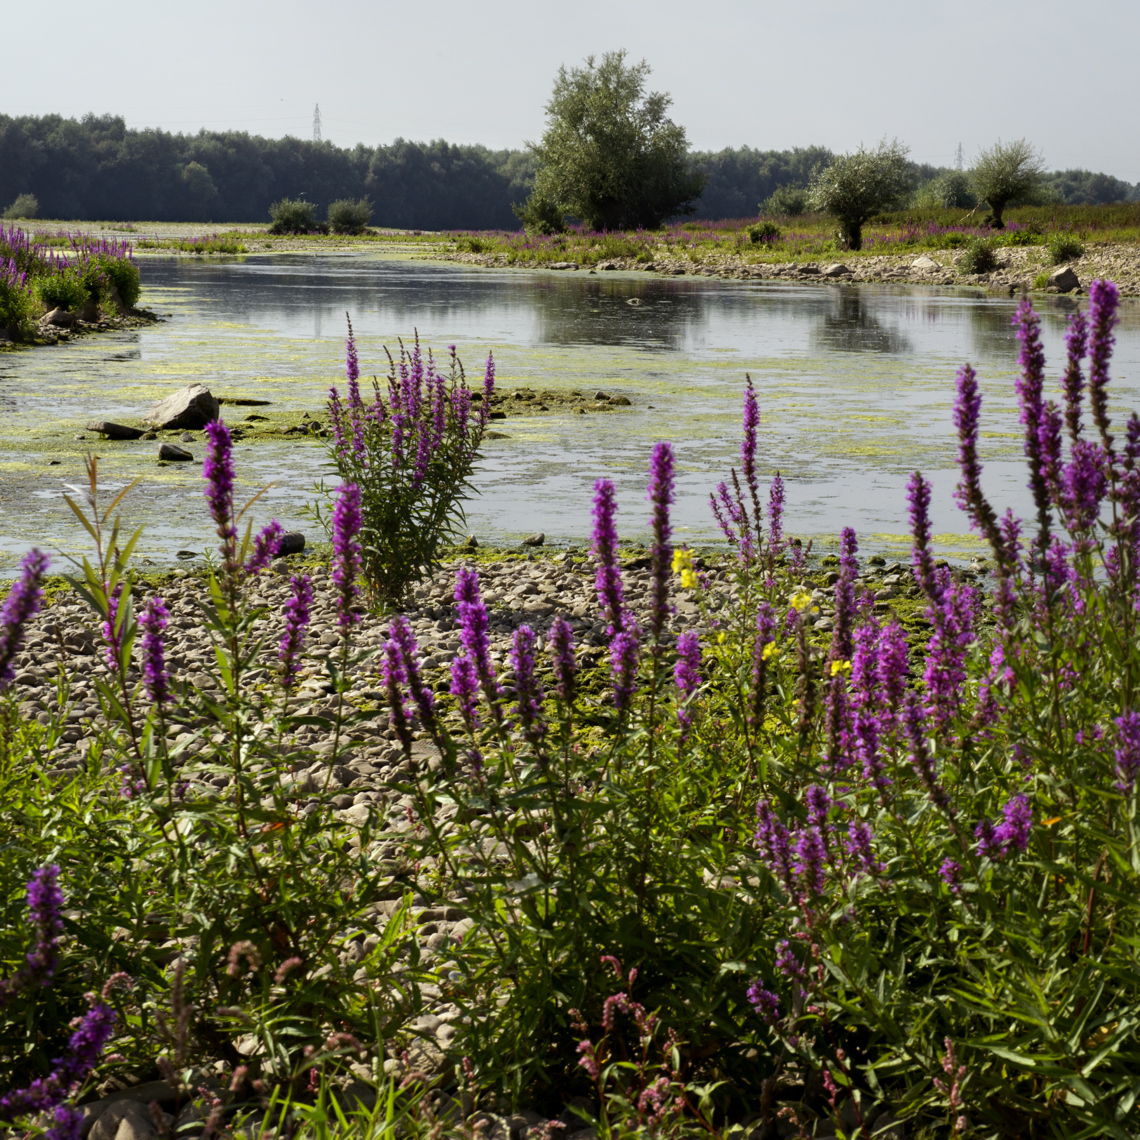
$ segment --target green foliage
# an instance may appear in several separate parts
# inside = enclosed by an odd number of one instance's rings
[[[36,304],[28,290],[8,277],[0,275],[0,328],[23,336],[27,332],[26,326],[35,314]]]
[[[142,290],[138,266],[128,257],[113,257],[101,254],[94,258],[89,264],[96,266],[101,278],[113,285],[123,309],[132,309],[135,305]],[[92,289],[92,295],[103,301],[110,299],[100,291]]]
[[[1084,255],[1085,247],[1074,234],[1059,231],[1051,234],[1048,239],[1047,244],[1052,264],[1059,265],[1067,263]]]
[[[781,229],[772,222],[768,221],[748,226],[747,231],[750,241],[755,244],[777,240],[781,237]]]
[[[73,267],[69,267],[62,272],[37,276],[33,282],[32,293],[37,302],[49,311],[57,307],[70,311],[77,311],[88,298],[88,290],[82,275]]]
[[[390,358],[387,400],[376,387],[374,403],[363,402],[350,367],[347,399],[343,404],[335,388],[328,406],[333,434],[330,444],[331,458],[341,479],[360,487],[364,522],[363,573],[374,596],[388,606],[396,605],[437,561],[441,547],[452,540],[464,522],[463,501],[471,492],[470,482],[489,415],[494,371],[490,356],[482,393],[471,393],[461,363],[452,348],[448,375],[440,373],[430,352],[425,362],[417,336],[411,351],[401,343],[398,361]],[[350,365],[356,365],[350,328]]]
[[[979,274],[988,273],[994,270],[997,264],[995,252],[996,244],[995,239],[978,236],[970,239],[958,264],[960,271],[965,274]]]
[[[840,224],[841,234],[850,249],[859,250],[862,245],[862,226],[874,215],[895,205],[910,189],[911,176],[906,157],[908,149],[896,140],[888,144],[885,139],[873,151],[860,148],[857,152],[837,157],[828,167],[814,178],[811,187],[810,198],[813,208],[836,217]]]
[[[1003,215],[1007,205],[1018,200],[1029,198],[1039,188],[1043,171],[1043,161],[1039,153],[1025,139],[1021,139],[1004,145],[999,139],[991,148],[981,150],[971,171],[971,179],[978,198],[988,204],[992,212],[992,226],[999,229],[1004,226]]]
[[[759,208],[761,214],[772,216],[799,216],[807,213],[810,206],[810,192],[805,188],[788,184],[779,187],[766,199],[760,203]]]
[[[563,213],[575,216],[595,231],[654,228],[673,215],[691,213],[705,181],[689,160],[685,131],[667,117],[670,96],[644,91],[650,67],[644,62],[627,67],[624,51],[606,53],[597,65],[591,55],[583,68],[560,69],[547,110],[547,125],[540,143],[531,147],[539,165],[535,183],[533,217],[544,202],[555,203]]]
[[[268,231],[273,234],[295,234],[317,232],[322,228],[316,219],[316,208],[312,203],[299,199],[284,198],[271,204],[269,211],[272,222]]]
[[[917,208],[937,208],[968,209],[977,205],[977,198],[973,192],[969,175],[964,171],[950,170],[923,184],[914,194],[912,205]]]
[[[334,233],[357,234],[364,232],[371,218],[372,210],[371,204],[365,197],[355,201],[350,199],[340,199],[330,204],[327,213],[328,228]]]
[[[39,208],[38,200],[34,194],[24,193],[18,195],[11,205],[4,211],[2,217],[7,220],[30,220],[37,217]]]
[[[1044,244],[1044,237],[1040,229],[1034,226],[1028,226],[1014,230],[1008,230],[995,240],[1003,247],[1024,248]]]
[[[536,191],[530,195],[524,203],[513,207],[514,212],[523,225],[526,233],[548,235],[566,232],[566,224],[563,211],[554,200]]]

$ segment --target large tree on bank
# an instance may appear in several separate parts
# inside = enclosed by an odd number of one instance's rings
[[[685,130],[666,116],[672,101],[668,94],[646,93],[645,84],[651,69],[645,61],[627,66],[624,51],[606,52],[598,63],[592,55],[582,68],[560,68],[550,102],[546,105],[547,125],[539,144],[528,144],[539,164],[533,196],[517,212],[529,229],[557,230],[564,215],[575,216],[597,231],[657,227],[669,217],[693,212],[693,203],[700,196],[705,179],[690,160]]]

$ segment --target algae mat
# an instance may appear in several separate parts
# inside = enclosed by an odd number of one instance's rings
[[[62,500],[67,484],[81,483],[83,455],[94,450],[108,491],[142,477],[124,506],[124,524],[145,526],[140,554],[159,564],[212,545],[196,464],[158,466],[155,443],[108,443],[81,430],[89,418],[136,421],[154,399],[191,382],[206,382],[219,397],[270,401],[264,408],[226,407],[231,421],[253,412],[285,425],[304,413],[320,418],[328,387],[342,374],[345,312],[352,313],[364,373],[385,372],[384,346],[418,335],[440,356],[454,343],[471,374],[480,374],[488,351],[494,351],[500,387],[594,391],[629,398],[630,406],[604,415],[566,410],[497,422],[477,478],[480,493],[468,507],[469,530],[487,542],[509,542],[539,529],[552,541],[583,541],[588,534],[593,480],[606,474],[619,485],[623,535],[645,536],[644,474],[654,440],[673,440],[678,454],[677,537],[696,542],[717,539],[706,496],[737,458],[742,378],[750,371],[761,399],[760,470],[782,472],[788,485],[788,528],[827,546],[844,524],[857,527],[865,549],[897,550],[906,538],[906,476],[921,467],[935,485],[935,528],[944,552],[965,555],[977,548],[953,502],[955,441],[951,422],[954,370],[967,359],[978,368],[985,398],[983,451],[988,489],[1001,507],[1027,514],[1014,389],[1017,344],[1008,323],[1016,302],[971,291],[898,286],[798,285],[612,273],[498,271],[364,254],[266,255],[200,263],[157,257],[142,258],[143,304],[165,317],[158,326],[88,338],[56,348],[0,351],[0,551],[7,566],[33,543],[73,554],[85,549],[84,536]],[[325,451],[317,440],[267,437],[236,446],[239,479],[247,493],[274,484],[254,512],[258,524],[275,515],[319,538],[301,512],[325,466]],[[1140,402],[1140,304],[1123,303],[1113,384],[1116,416]],[[1060,374],[1069,297],[1042,301],[1050,375]],[[186,446],[201,460],[201,439]]]

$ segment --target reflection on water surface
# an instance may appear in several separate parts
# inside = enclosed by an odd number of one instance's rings
[[[762,468],[782,470],[789,488],[789,527],[824,542],[854,524],[866,548],[892,546],[906,531],[904,486],[909,471],[920,466],[935,482],[937,528],[947,551],[968,549],[967,528],[952,502],[955,445],[950,418],[955,368],[967,359],[978,368],[985,398],[983,455],[994,500],[1027,513],[1013,385],[1017,346],[1008,322],[1016,302],[964,290],[885,286],[771,284],[630,274],[496,271],[370,256],[265,255],[209,264],[159,258],[142,260],[145,304],[171,317],[156,328],[90,338],[61,348],[0,353],[0,550],[10,558],[34,542],[69,550],[83,550],[83,536],[62,500],[63,484],[80,482],[84,447],[95,448],[109,487],[144,476],[128,500],[127,522],[147,524],[142,552],[165,561],[178,549],[204,549],[211,541],[195,468],[155,465],[155,445],[75,441],[87,418],[137,418],[155,398],[193,381],[205,382],[220,396],[261,398],[278,410],[318,411],[343,366],[344,312],[351,311],[365,373],[386,371],[383,346],[415,334],[440,353],[454,342],[470,372],[493,350],[501,384],[603,390],[632,400],[628,414],[515,418],[500,426],[508,438],[489,442],[469,527],[485,541],[508,541],[538,529],[557,540],[586,538],[593,479],[608,474],[621,489],[623,534],[643,537],[645,468],[653,441],[671,438],[679,457],[678,532],[691,542],[717,538],[706,495],[737,455],[742,376],[751,371],[762,401]],[[237,447],[239,473],[249,489],[274,481],[256,521],[275,513],[289,526],[304,526],[299,511],[323,465],[319,444],[291,441]],[[1117,415],[1136,404],[1140,354],[1140,305],[1123,303],[1114,381]],[[1059,376],[1069,298],[1042,299],[1050,374]]]

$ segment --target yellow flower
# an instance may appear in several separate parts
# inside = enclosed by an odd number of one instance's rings
[[[698,578],[696,572],[691,569],[686,568],[681,570],[681,584],[683,588],[691,589],[698,587]]]
[[[764,645],[762,653],[763,660],[768,661],[777,655],[778,649],[776,642],[770,642]]]
[[[850,674],[852,670],[852,663],[848,660],[836,660],[831,663],[831,674],[833,677],[839,674]]]
[[[791,604],[797,611],[802,613],[810,607],[811,603],[811,597],[806,591],[797,591],[790,599]]]
[[[693,570],[693,560],[692,551],[686,548],[679,547],[674,550],[672,568],[674,573]]]
[[[717,640],[719,644],[723,644],[727,641],[727,637],[726,633],[722,632],[718,634]]]

